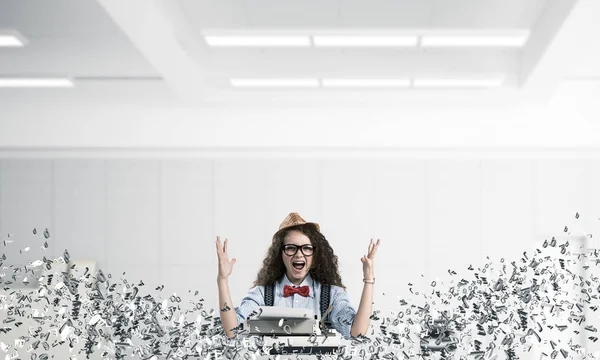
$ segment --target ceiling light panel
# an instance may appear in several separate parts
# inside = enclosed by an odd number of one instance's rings
[[[526,29],[508,29],[500,30],[488,29],[486,30],[456,30],[438,31],[432,30],[422,33],[420,46],[424,47],[523,47],[527,42],[530,35],[530,31]]]
[[[250,36],[206,35],[205,39],[208,45],[214,47],[307,47],[311,46],[310,38],[307,36]]]
[[[418,36],[376,36],[372,35],[362,36],[340,35],[315,35],[313,38],[314,45],[318,47],[415,47],[418,43]]]
[[[230,80],[231,85],[235,87],[291,87],[310,88],[314,88],[319,87],[319,83],[318,79],[296,79],[292,78],[284,79],[283,78],[277,79],[242,79],[234,78]]]
[[[361,79],[342,78],[338,79],[322,79],[322,85],[325,87],[366,87],[385,88],[410,87],[411,83],[410,79]]]
[[[0,47],[22,47],[26,45],[26,40],[22,35],[15,31],[0,31]]]
[[[74,83],[70,79],[62,78],[0,78],[0,87],[7,88],[69,88],[74,86]]]
[[[414,87],[421,88],[451,88],[456,87],[465,88],[481,88],[500,87],[504,85],[504,77],[498,76],[497,77],[477,78],[418,78],[414,79]]]

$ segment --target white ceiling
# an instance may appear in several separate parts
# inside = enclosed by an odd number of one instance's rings
[[[538,18],[547,0],[383,0],[368,1],[360,0],[315,0],[293,1],[265,0],[235,0],[229,1],[207,0],[178,0],[181,9],[187,16],[195,30],[200,32],[206,28],[331,28],[335,29],[342,28],[448,28],[531,28]]]
[[[0,102],[44,96],[81,98],[86,97],[116,98],[154,101],[168,91],[189,104],[201,107],[228,106],[292,106],[305,105],[350,106],[354,105],[425,106],[438,100],[474,106],[481,105],[511,106],[533,99],[548,100],[565,78],[590,79],[600,76],[600,44],[592,35],[600,33],[597,23],[598,0],[378,0],[310,0],[296,1],[262,0],[0,0],[0,29],[15,29],[30,41],[26,48],[0,48],[0,76],[69,76],[78,80],[76,88],[69,90],[0,90]],[[456,29],[526,29],[531,31],[530,42],[522,49],[467,48],[449,49],[314,49],[235,49],[209,48],[203,41],[202,32],[224,30],[304,31],[327,30],[351,32],[372,31]],[[228,79],[232,77],[313,77],[454,76],[506,74],[505,88],[490,90],[325,90],[241,90],[230,88]]]
[[[100,77],[114,78],[125,77],[155,77],[159,75],[141,54],[135,46],[95,0],[0,0],[0,29],[15,29],[27,38],[29,45],[23,48],[0,48],[0,76],[43,76]]]

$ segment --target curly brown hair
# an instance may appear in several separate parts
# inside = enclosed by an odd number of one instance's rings
[[[299,231],[308,237],[315,248],[312,266],[310,270],[310,274],[313,279],[323,284],[335,285],[346,289],[342,282],[338,267],[338,259],[329,243],[323,234],[317,230],[316,226],[312,223],[308,223],[287,228],[274,234],[272,243],[266,253],[266,257],[263,261],[263,265],[258,274],[253,286],[273,284],[284,276],[286,269],[282,259],[283,241],[285,237],[289,232],[294,230]]]

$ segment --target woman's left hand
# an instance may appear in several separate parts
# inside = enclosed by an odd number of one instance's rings
[[[374,279],[374,259],[377,249],[381,243],[379,238],[375,244],[373,241],[373,239],[371,239],[368,250],[368,254],[362,257],[361,260],[363,264],[363,273],[364,279]]]

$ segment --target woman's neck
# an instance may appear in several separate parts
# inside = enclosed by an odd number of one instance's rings
[[[303,278],[299,280],[293,280],[291,276],[288,273],[287,276],[288,278],[292,284],[298,286],[305,280],[307,276],[306,276]]]

